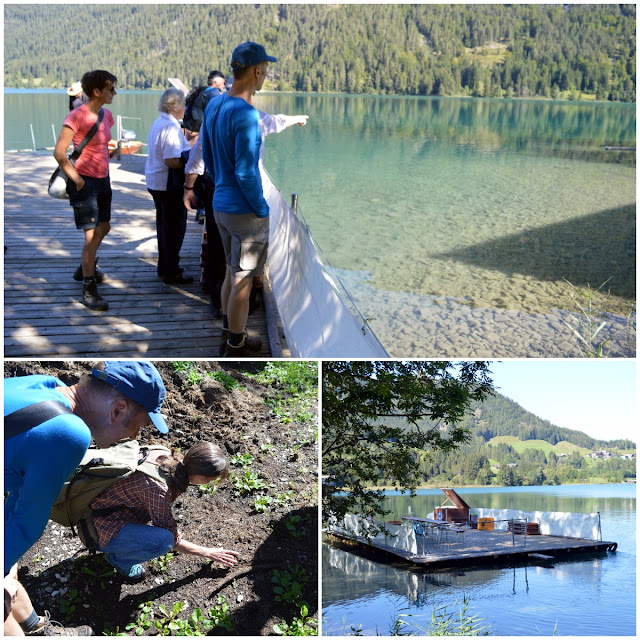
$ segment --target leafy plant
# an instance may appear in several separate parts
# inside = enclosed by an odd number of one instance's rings
[[[80,571],[89,577],[94,582],[98,583],[103,591],[106,587],[105,580],[116,575],[116,571],[111,567],[105,564],[104,558],[101,555],[97,561],[98,566],[97,570],[92,569],[87,566],[81,566]]]
[[[276,601],[286,602],[297,609],[306,604],[302,599],[302,592],[308,581],[308,577],[305,570],[297,564],[294,567],[280,571],[274,569],[271,582],[275,584],[274,591],[276,594]]]
[[[318,634],[317,627],[317,620],[308,616],[308,608],[306,605],[302,605],[300,609],[300,618],[294,617],[290,624],[283,620],[280,624],[274,625],[273,630],[277,635],[290,636],[309,636]]]
[[[221,627],[229,631],[231,631],[233,627],[233,615],[229,614],[230,607],[224,596],[220,595],[218,597],[218,605],[209,610],[209,617],[214,627]]]
[[[136,621],[128,624],[125,627],[127,631],[132,631],[139,636],[152,626],[151,618],[152,600],[138,605],[140,612]]]
[[[124,632],[120,632],[119,627],[120,626],[116,626],[115,629],[112,629],[110,623],[106,623],[101,635],[108,636],[128,636],[129,634]]]
[[[151,560],[151,565],[158,569],[160,572],[165,573],[167,572],[170,561],[175,558],[176,553],[170,552],[158,557]]]
[[[159,611],[165,616],[154,621],[155,628],[161,633],[158,635],[171,635],[171,631],[178,631],[185,630],[185,621],[180,619],[178,615],[187,607],[187,602],[175,602],[170,612],[167,609],[164,605],[159,605]]]
[[[259,491],[268,488],[264,481],[260,479],[257,473],[247,470],[242,476],[234,476],[233,480],[234,486],[240,495],[247,495],[255,491]]]
[[[220,480],[216,478],[216,480],[207,484],[198,485],[198,489],[201,495],[216,495],[218,486]]]
[[[254,502],[254,510],[259,513],[264,513],[268,511],[271,505],[275,498],[268,496],[258,496]]]
[[[244,468],[250,467],[254,460],[252,455],[248,453],[243,454],[236,454],[232,455],[229,459],[230,463],[237,466],[241,466]]]
[[[60,598],[60,611],[67,621],[71,620],[78,604],[82,603],[82,600],[77,589],[72,589],[69,593],[68,598],[64,599]]]
[[[229,374],[225,372],[221,371],[215,372],[209,372],[207,375],[213,379],[221,383],[226,390],[231,390],[236,388],[240,388],[238,381]]]
[[[302,518],[298,515],[293,515],[284,523],[290,535],[295,538],[300,538],[307,535],[306,531],[297,529],[297,525],[298,525],[302,522]]]

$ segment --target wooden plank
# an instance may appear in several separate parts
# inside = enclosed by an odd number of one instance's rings
[[[181,254],[181,266],[196,279],[191,285],[165,285],[156,273],[157,248],[153,202],[144,183],[144,156],[126,156],[111,165],[111,177],[114,194],[112,210],[112,229],[99,250],[99,265],[108,277],[98,288],[110,305],[108,312],[93,312],[80,303],[83,286],[71,278],[79,262],[84,236],[75,227],[69,202],[53,200],[45,193],[48,179],[56,164],[51,155],[4,153],[5,184],[4,223],[5,256],[4,265],[5,289],[4,297],[5,357],[96,357],[217,358],[221,334],[221,320],[211,316],[208,294],[199,286],[202,228],[190,213]],[[254,357],[270,357],[270,337],[267,331],[264,308],[260,308],[249,316],[247,327],[251,334],[262,339],[264,348]],[[270,310],[275,316],[276,341],[282,344],[282,357],[290,357],[276,310]]]

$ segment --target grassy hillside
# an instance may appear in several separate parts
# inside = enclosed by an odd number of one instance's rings
[[[562,454],[570,454],[576,451],[582,455],[588,454],[591,450],[566,441],[558,442],[555,446],[543,440],[536,439],[523,441],[514,436],[497,436],[490,439],[487,444],[494,445],[501,443],[505,443],[511,446],[520,454],[527,449],[538,449],[543,450],[546,456],[552,451],[557,455]]]

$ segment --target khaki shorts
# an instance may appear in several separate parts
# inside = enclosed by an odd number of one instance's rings
[[[220,233],[227,263],[231,269],[233,276],[237,278],[248,278],[262,275],[264,266],[266,262],[269,239],[269,217],[260,218],[255,213],[243,214],[229,214],[214,210],[214,217]]]

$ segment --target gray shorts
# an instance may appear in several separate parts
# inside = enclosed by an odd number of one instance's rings
[[[261,218],[254,213],[244,214],[229,214],[214,210],[214,217],[220,233],[227,263],[231,269],[232,274],[237,278],[244,278],[261,276],[267,259],[267,253],[269,241],[269,217]]]

